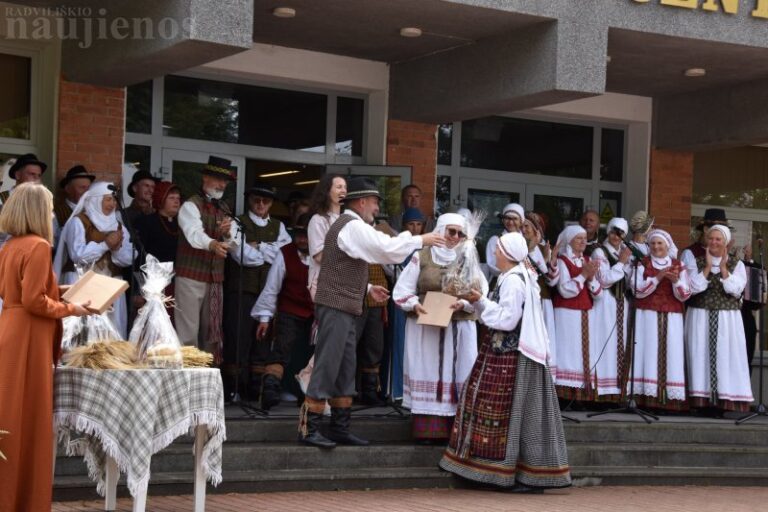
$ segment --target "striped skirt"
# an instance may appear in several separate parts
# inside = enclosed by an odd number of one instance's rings
[[[462,394],[461,401],[452,430],[450,442],[440,463],[441,468],[472,481],[504,487],[510,487],[517,483],[539,488],[568,487],[571,483],[564,433],[554,384],[548,368],[529,359],[517,351],[500,354],[494,353],[485,341]]]

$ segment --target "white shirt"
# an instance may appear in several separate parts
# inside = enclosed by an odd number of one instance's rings
[[[193,248],[201,250],[209,250],[210,243],[215,240],[206,234],[203,226],[201,213],[198,207],[190,201],[185,201],[181,207],[179,212],[178,219],[179,226],[183,233],[186,239]]]
[[[355,211],[349,209],[344,212],[356,219],[348,223],[340,230],[337,241],[338,247],[349,256],[355,259],[360,259],[370,264],[396,264],[401,262],[415,250],[421,249],[423,245],[422,236],[413,236],[407,231],[401,233],[395,237],[391,237],[376,230],[365,222]]]
[[[560,277],[557,286],[558,291],[562,297],[567,299],[576,297],[584,287],[586,281],[589,291],[592,296],[597,296],[601,293],[602,288],[597,278],[587,281],[585,277],[580,274],[573,278],[570,275],[568,268],[562,259],[558,259],[558,270]],[[583,265],[583,258],[579,258],[569,259],[576,267],[581,268]]]
[[[721,278],[724,291],[730,295],[740,297],[746,285],[746,271],[743,263],[739,261],[731,274],[726,278]],[[698,269],[690,276],[691,293],[696,294],[705,291],[709,285],[708,279]],[[720,266],[722,259],[721,257],[712,257],[712,267],[710,272],[715,275],[719,275],[721,271]]]
[[[293,241],[287,232],[283,223],[279,221],[279,233],[276,242],[261,242],[255,247],[247,242],[243,249],[243,262],[240,261],[240,229],[237,223],[233,221],[231,225],[230,235],[231,245],[230,243],[229,253],[237,263],[247,267],[254,267],[262,265],[264,263],[272,263],[275,259],[281,247]],[[268,223],[271,217],[262,218],[249,211],[248,216],[258,227],[265,227]]]
[[[278,295],[282,289],[284,279],[286,272],[286,266],[282,251],[279,251],[272,264],[268,273],[265,285],[251,311],[251,317],[261,322],[269,322],[271,317],[275,315]],[[297,251],[299,257],[303,264],[308,266],[310,258],[308,254]]]
[[[315,260],[315,257],[323,251],[324,247],[325,238],[330,227],[338,218],[339,214],[334,212],[330,212],[326,215],[316,214],[311,217],[307,230],[310,259],[308,275],[308,287],[313,297],[317,284],[317,280],[320,272],[321,264]]]

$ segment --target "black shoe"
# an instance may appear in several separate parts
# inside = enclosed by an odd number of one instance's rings
[[[319,428],[322,422],[323,415],[307,411],[306,414],[306,435],[299,434],[299,442],[313,446],[326,449],[335,448],[336,443],[327,438],[320,433]]]
[[[368,441],[353,434],[349,431],[351,415],[351,408],[339,408],[331,407],[331,424],[327,438],[340,444],[359,446],[365,446],[370,445]]]
[[[543,494],[545,489],[539,488],[531,487],[521,483],[516,482],[513,487],[508,490],[512,493],[529,494]]]
[[[262,374],[252,373],[248,382],[247,391],[247,400],[251,402],[258,402],[261,393],[262,385]]]
[[[378,407],[385,406],[386,402],[382,400],[378,393],[379,391],[379,378],[378,373],[369,373],[363,372],[361,376],[361,385],[360,402],[365,405]]]
[[[262,379],[262,386],[261,407],[266,410],[268,410],[272,407],[280,403],[281,387],[280,382],[275,375],[267,374]]]

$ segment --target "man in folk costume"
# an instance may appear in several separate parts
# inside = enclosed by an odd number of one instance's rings
[[[57,196],[54,202],[54,220],[53,224],[54,234],[54,249],[58,244],[58,239],[65,224],[71,215],[79,200],[83,196],[90,186],[95,180],[95,175],[89,173],[84,166],[78,164],[69,169],[65,176],[59,183],[59,188],[60,192]]]
[[[122,275],[123,269],[130,266],[133,256],[133,246],[128,229],[119,221],[116,211],[117,204],[113,192],[114,187],[111,183],[96,181],[80,199],[62,231],[54,262],[54,268],[61,284],[71,284],[77,281],[78,277],[75,265],[91,266],[95,272],[118,278]],[[122,294],[115,303],[109,317],[120,335],[128,339],[126,296]]]
[[[595,379],[594,364],[596,360],[598,347],[596,335],[597,324],[592,300],[601,294],[602,288],[596,276],[598,269],[597,264],[584,254],[587,232],[577,224],[565,228],[558,239],[557,245],[559,249],[558,264],[559,278],[553,302],[556,323],[557,381],[558,395],[563,399],[573,399],[583,401],[592,401],[595,396]]]
[[[585,256],[591,256],[592,252],[600,246],[599,236],[600,220],[599,213],[593,209],[587,209],[583,214],[579,222],[580,226],[586,230],[587,234],[587,245],[584,251]]]
[[[547,366],[549,342],[541,307],[535,270],[527,263],[528,246],[520,233],[506,233],[497,242],[497,262],[501,271],[497,285],[487,299],[480,290],[473,290],[469,298],[488,330],[481,343],[479,354],[464,388],[448,446],[440,463],[440,467],[466,479],[507,489],[513,492],[542,492],[547,488],[568,487],[571,483],[564,432],[554,384]]]
[[[282,222],[270,217],[269,211],[276,196],[275,191],[267,183],[257,182],[245,192],[247,213],[238,217],[239,225],[233,224],[230,238],[232,242],[226,266],[224,319],[225,329],[224,373],[230,397],[238,378],[241,390],[247,390],[249,400],[256,401],[259,397],[269,349],[268,344],[256,343],[256,323],[250,313],[266,283],[270,268],[281,247],[292,242]],[[239,314],[237,310],[240,288],[243,288]],[[245,245],[241,248],[241,235],[245,235]],[[240,328],[238,332],[238,313]]]
[[[152,201],[154,190],[159,179],[152,176],[151,172],[144,170],[139,170],[133,174],[131,181],[127,187],[127,193],[132,199],[131,204],[125,210],[125,214],[132,227],[138,219],[145,215],[149,215],[155,212]]]
[[[259,356],[257,363],[263,366],[261,407],[268,410],[279,403],[282,390],[281,382],[289,364],[296,372],[287,371],[291,376],[303,368],[309,360],[308,353],[312,326],[314,319],[314,305],[308,289],[309,249],[307,229],[311,214],[305,213],[299,217],[293,228],[293,242],[281,247],[269,269],[265,285],[251,311],[251,317],[259,323],[256,332],[257,343],[263,346],[256,351]],[[303,347],[307,349],[303,351],[307,356],[299,361],[292,360],[291,355]],[[276,315],[273,335],[269,336],[270,327]]]
[[[176,313],[175,318],[177,333],[182,344],[196,346],[213,353],[217,364],[221,362],[223,340],[221,330],[223,302],[224,265],[230,243],[231,221],[220,203],[227,185],[236,180],[236,170],[227,159],[211,156],[208,162],[202,169],[202,186],[200,191],[184,202],[179,212],[178,219],[180,230],[175,270]]]
[[[314,368],[308,388],[299,423],[300,441],[315,446],[329,448],[335,447],[336,443],[365,445],[369,442],[349,433],[352,398],[355,394],[355,385],[357,334],[356,329],[357,317],[362,316],[366,293],[380,302],[388,298],[388,292],[379,286],[371,285],[368,278],[368,264],[395,264],[402,261],[415,250],[427,245],[443,245],[443,237],[434,233],[417,236],[404,232],[396,237],[390,237],[375,230],[370,224],[379,210],[380,195],[373,180],[365,178],[353,178],[349,181],[345,202],[346,210],[331,227],[326,236],[321,267],[315,299],[318,329]],[[331,401],[331,427],[326,437],[319,432],[326,400]]]
[[[47,164],[39,160],[36,155],[29,153],[19,157],[9,170],[9,178],[15,180],[15,185],[29,182],[40,183],[43,175],[47,168]],[[0,205],[8,200],[14,189],[12,188],[8,190],[0,192]]]
[[[359,337],[358,356],[361,375],[360,400],[364,405],[379,406],[384,404],[379,395],[380,387],[380,366],[384,350],[385,331],[388,321],[387,308],[388,300],[379,301],[367,295],[365,311],[358,320],[358,333]],[[368,270],[370,284],[380,286],[388,291],[389,287],[384,268],[379,264],[370,264]]]

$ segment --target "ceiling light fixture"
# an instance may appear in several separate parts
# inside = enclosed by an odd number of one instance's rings
[[[422,30],[417,27],[402,27],[399,32],[402,37],[413,38],[420,37],[422,34]]]
[[[685,70],[684,75],[687,77],[701,77],[706,75],[706,69],[702,68],[690,68]]]
[[[257,177],[261,178],[267,178],[281,176],[286,175],[295,174],[299,172],[298,170],[287,170],[289,171],[284,171],[265,174],[262,174]]]
[[[272,12],[273,15],[280,18],[292,18],[296,16],[296,9],[289,7],[276,7]]]
[[[318,179],[314,180],[304,181],[299,182],[295,182],[294,185],[298,186],[307,185],[311,185],[319,183],[320,180]]]

